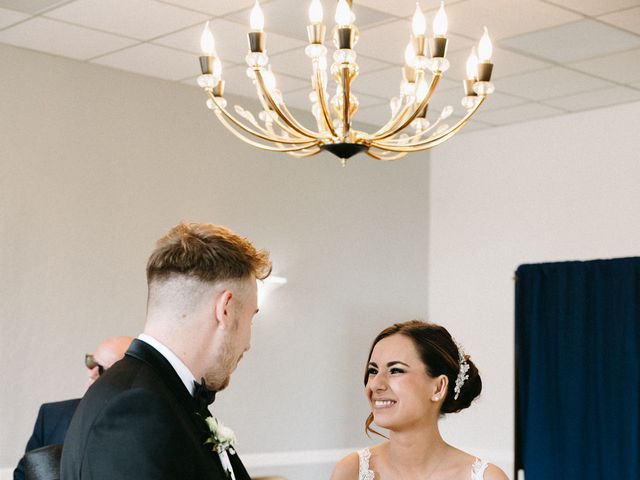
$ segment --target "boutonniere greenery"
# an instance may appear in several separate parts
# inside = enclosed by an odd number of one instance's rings
[[[209,416],[205,420],[209,430],[210,435],[205,442],[205,445],[212,445],[212,450],[219,454],[226,450],[228,450],[230,454],[235,454],[234,448],[237,441],[235,434],[232,429],[222,424],[218,419],[213,416]]]

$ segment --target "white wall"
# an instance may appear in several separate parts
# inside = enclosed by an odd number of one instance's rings
[[[0,398],[0,467],[12,468],[20,457],[41,403],[81,396],[86,376],[82,358],[104,337],[119,334],[137,335],[143,327],[146,290],[143,267],[156,239],[181,219],[222,223],[271,250],[276,274],[287,277],[289,283],[274,292],[255,321],[253,347],[235,374],[230,390],[219,396],[214,411],[239,434],[239,450],[257,466],[270,464],[254,454],[301,451],[297,463],[320,458],[318,468],[288,466],[291,480],[325,478],[331,463],[316,450],[350,448],[366,443],[361,425],[367,413],[361,387],[363,365],[370,341],[380,329],[394,321],[427,315],[428,166],[426,153],[390,165],[356,156],[344,170],[328,153],[302,161],[280,154],[262,153],[235,140],[204,107],[204,94],[198,89],[0,45],[1,82],[0,97],[0,372],[3,388]]]
[[[513,445],[513,407],[514,271],[520,264],[564,260],[579,260],[640,255],[640,168],[638,124],[640,117],[640,102],[628,105],[586,112],[462,135],[433,151],[431,159],[430,191],[429,308],[431,320],[448,324],[477,363],[483,376],[485,390],[477,404],[466,412],[445,422],[445,431],[453,441],[471,446],[483,445],[491,451],[510,453]]]

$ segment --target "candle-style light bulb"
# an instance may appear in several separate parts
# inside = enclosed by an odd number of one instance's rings
[[[354,20],[354,16],[349,5],[346,0],[339,0],[337,5],[334,19],[337,25],[343,25],[343,26],[352,24]]]
[[[469,56],[466,63],[466,68],[467,78],[471,80],[477,78],[478,60],[475,47],[473,47]]]
[[[212,56],[215,48],[215,43],[213,35],[209,27],[209,21],[207,21],[204,28],[201,36],[200,43],[201,49],[204,55],[208,56]]]
[[[440,7],[435,17],[434,16],[433,27],[434,35],[442,37],[446,36],[447,31],[448,27],[448,20],[444,8],[444,1],[441,1]]]
[[[323,9],[320,0],[312,0],[308,11],[309,19],[312,24],[318,24],[322,23],[323,19]]]
[[[489,62],[491,58],[492,54],[492,49],[493,49],[491,41],[489,36],[487,27],[485,25],[484,29],[484,33],[479,42],[478,49],[478,56],[480,62]]]
[[[220,78],[222,73],[222,64],[219,58],[216,57],[213,62],[212,75],[213,73],[214,77]]]
[[[412,20],[412,30],[414,35],[417,36],[421,35],[425,35],[426,29],[426,19],[420,7],[418,2],[416,2],[416,8]]]
[[[264,27],[264,16],[261,8],[259,4],[258,0],[256,0],[255,4],[251,12],[250,19],[250,26],[253,31],[263,31]]]
[[[276,87],[276,80],[275,76],[271,70],[270,68],[264,72],[264,76],[263,77],[265,85],[268,91],[272,92]]]
[[[414,64],[416,59],[416,54],[415,49],[412,42],[410,42],[405,49],[404,56],[405,61],[406,65],[413,67]]]

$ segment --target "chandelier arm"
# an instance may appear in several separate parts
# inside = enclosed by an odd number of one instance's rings
[[[346,141],[350,132],[351,127],[350,110],[350,72],[348,64],[342,64],[341,69],[341,77],[343,101],[342,110],[342,133],[343,141]]]
[[[372,146],[379,149],[395,152],[413,152],[425,150],[431,148],[440,144],[447,140],[457,133],[468,121],[471,117],[475,113],[486,98],[484,94],[475,106],[456,124],[435,137],[423,140],[412,145],[402,146],[395,145],[384,142],[372,142]]]
[[[290,127],[277,115],[272,116],[273,119],[282,130],[288,134],[300,140],[300,143],[308,141],[308,140],[300,138],[300,133],[296,130]],[[262,91],[258,86],[256,81],[257,96],[264,110],[270,115],[273,110],[268,103]],[[283,138],[281,134],[279,137]]]
[[[320,68],[316,68],[316,92],[318,100],[319,105],[326,125],[333,138],[337,136],[328,106],[327,100],[323,86],[322,81],[322,76]]]
[[[365,153],[376,160],[388,161],[392,161],[397,160],[407,155],[408,152],[404,152],[391,156],[380,154],[374,153],[369,150]]]
[[[292,145],[297,145],[309,143],[309,140],[280,138],[279,136],[273,137],[254,130],[246,126],[234,117],[219,104],[212,92],[208,92],[209,97],[212,99],[216,107],[216,114],[219,110],[227,119],[236,126],[244,131],[265,141],[286,143]]]
[[[416,140],[433,130],[442,122],[442,118],[438,118],[434,123],[424,130],[409,137],[402,140],[398,139],[388,139],[387,142],[394,145],[401,145],[404,143]]]
[[[312,156],[317,154],[321,151],[320,147],[315,149],[308,152],[288,152],[288,154],[297,158],[303,158]]]
[[[441,72],[436,72],[433,76],[427,93],[418,106],[404,122],[400,126],[396,126],[387,131],[380,134],[371,136],[370,139],[372,141],[383,140],[398,133],[408,126],[428,104],[439,81],[441,76]]]
[[[287,125],[299,133],[298,134],[314,140],[320,140],[320,135],[309,130],[297,122],[292,116],[288,117],[283,110],[279,107],[266,87],[263,76],[261,71],[261,67],[254,67],[254,71],[259,85],[262,92],[272,109]]]
[[[388,122],[370,136],[375,136],[380,134],[389,129],[393,128],[401,122],[408,112],[410,108],[409,104],[404,106],[398,109],[395,116],[392,115]]]
[[[312,147],[317,146],[318,142],[314,141],[308,142],[303,145],[297,145],[289,147],[280,148],[262,144],[244,136],[233,127],[231,123],[227,121],[227,120],[221,111],[215,111],[216,114],[221,123],[233,134],[238,138],[248,144],[261,149],[276,152],[286,152],[284,153],[300,151]]]

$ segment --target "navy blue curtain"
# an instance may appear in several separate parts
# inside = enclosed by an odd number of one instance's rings
[[[526,480],[638,480],[640,474],[640,258],[521,265],[516,273],[516,468],[524,468]]]

